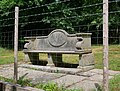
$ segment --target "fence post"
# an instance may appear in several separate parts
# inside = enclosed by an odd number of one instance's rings
[[[19,11],[19,7],[15,7],[15,20],[14,33],[14,83],[17,83],[18,77],[18,62],[17,64],[18,58],[18,21]]]
[[[109,89],[108,85],[109,87],[109,84],[108,79],[109,81],[108,76],[109,76],[108,71],[108,0],[103,0],[103,89],[104,91],[108,91]]]

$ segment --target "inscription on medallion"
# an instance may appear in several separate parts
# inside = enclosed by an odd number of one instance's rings
[[[53,32],[49,35],[48,40],[50,44],[51,45],[57,47],[64,45],[66,43],[67,35],[62,31],[56,31],[54,32]]]

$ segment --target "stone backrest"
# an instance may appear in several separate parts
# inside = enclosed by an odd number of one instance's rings
[[[25,41],[29,42],[30,43],[26,43],[24,47],[27,50],[25,51],[29,50],[28,51],[36,50],[40,52],[40,51],[42,52],[46,51],[44,52],[51,51],[55,52],[53,51],[57,52],[62,51],[64,53],[66,51],[72,51],[77,53],[80,52],[84,52],[91,51],[91,33],[84,33],[68,34],[65,30],[59,29],[55,29],[57,30],[53,30],[48,36],[41,36],[29,37],[25,37]]]

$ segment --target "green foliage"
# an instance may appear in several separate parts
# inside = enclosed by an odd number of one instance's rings
[[[12,83],[13,81],[14,80],[10,79],[0,76],[0,81],[2,81]]]
[[[23,76],[19,77],[18,82],[17,80],[17,84],[20,84],[22,86],[29,86],[30,83],[31,85],[31,81],[30,80],[25,78],[26,77],[28,73],[24,74]]]
[[[25,74],[18,79],[17,84],[21,85],[22,86],[30,86],[31,85],[31,81],[30,80],[25,78],[25,77],[27,74],[28,73]],[[0,81],[9,82],[10,83],[14,83],[14,80],[12,79],[7,78],[0,76]]]
[[[67,89],[63,86],[58,86],[58,84],[57,83],[49,82],[50,83],[45,83],[41,84],[41,83],[35,86],[37,88],[44,89],[42,90],[49,91],[84,91],[80,89],[72,89],[74,90],[70,89],[70,90]]]
[[[60,86],[59,88],[58,84],[52,82],[46,83],[41,83],[34,85],[32,83],[31,84],[29,80],[23,80],[25,75],[21,77],[22,78],[18,80],[21,81],[19,83],[20,85],[25,86],[30,86],[45,90],[46,91],[84,91],[81,89],[67,89],[63,86]],[[114,78],[110,79],[109,82],[109,91],[119,91],[120,89],[120,75],[115,75]],[[12,79],[8,79],[0,76],[0,80],[3,81],[11,83],[13,83],[13,80]],[[103,91],[101,85],[97,90],[98,91]],[[96,91],[96,90],[92,90],[95,91]]]
[[[30,83],[32,82],[28,79],[25,79],[25,77],[27,74],[26,72],[26,74],[20,77],[17,84],[21,85],[22,86],[30,86],[35,88],[42,89],[46,91],[84,91],[80,89],[68,89],[63,86],[58,86],[58,84],[52,82],[46,83],[40,83],[36,84]],[[0,80],[6,82],[13,83],[13,79],[3,78],[5,77],[0,76]]]
[[[21,37],[19,41],[20,43],[24,43],[25,41],[25,39]]]
[[[114,78],[112,78],[109,82],[109,88],[110,90],[108,91],[120,91],[120,75],[115,75]]]
[[[43,18],[43,22],[50,24],[51,24],[52,27],[65,29],[65,30],[73,32],[74,30],[73,26],[77,25],[78,24],[80,20],[77,16],[78,16],[77,12],[70,10],[68,9],[70,8],[69,5],[63,4],[65,3],[60,3],[56,2],[55,4],[50,4],[52,5],[47,6],[48,11],[46,12],[54,12],[54,13],[52,13],[48,15],[47,15]],[[75,18],[71,20],[71,19],[74,15],[75,16],[77,17]],[[55,13],[57,10],[58,12],[59,13]]]
[[[83,32],[89,30],[95,32],[95,37],[98,32],[94,31],[97,30],[102,30],[103,19],[102,15],[102,9],[103,5],[98,3],[102,3],[104,1],[102,0],[74,0],[67,1],[63,3],[59,3],[64,0],[1,0],[0,3],[0,25],[2,26],[11,24],[15,25],[14,24],[14,19],[6,20],[8,21],[2,19],[14,18],[14,12],[12,13],[8,13],[15,10],[14,9],[15,6],[19,6],[21,10],[22,9],[33,7],[34,7],[38,6],[39,8],[32,9],[28,10],[20,11],[20,16],[27,16],[32,15],[41,14],[40,16],[36,16],[20,18],[19,21],[23,23],[19,25],[20,30],[32,29],[49,28],[60,28],[64,29],[68,32],[77,32],[79,31],[78,28],[76,30],[75,26],[82,25],[87,25],[83,27],[80,27],[80,31]],[[117,13],[111,14],[109,16],[109,21],[110,29],[115,28],[115,29],[117,28],[118,29],[120,25],[120,13],[119,13],[115,12]],[[109,11],[116,11],[120,9],[120,6],[119,2],[117,3],[110,3],[109,6]],[[14,26],[12,28],[4,27],[5,28],[0,28],[0,31],[13,31]],[[113,34],[108,35],[111,37],[118,36],[120,34],[117,32],[118,35],[117,36],[115,32],[113,32]],[[30,24],[24,22],[34,22],[37,21],[41,21],[40,23]],[[116,39],[112,39],[114,40],[110,40],[112,43],[116,43],[120,42]],[[44,4],[49,4],[43,7],[42,5],[46,5]],[[92,14],[97,14],[99,15],[90,15]],[[103,36],[102,35],[101,33],[99,37]],[[79,7],[84,7],[82,8],[78,8]],[[97,5],[94,4],[100,4],[98,5]],[[72,8],[76,8],[77,9],[74,9]],[[23,41],[19,41],[22,42],[23,44]],[[95,5],[95,6],[93,6],[91,5]],[[100,12],[101,14],[99,14]],[[0,36],[2,36],[1,34]],[[46,13],[48,14],[45,14]],[[45,15],[42,15],[43,14]],[[1,21],[2,20],[4,21]]]
[[[35,6],[37,5],[41,6],[40,5],[48,4],[49,3],[53,3],[54,1],[54,4],[48,5],[46,9],[46,7],[40,9],[41,13],[43,11],[50,12],[57,11],[61,11],[59,14],[59,12],[57,13],[45,15],[43,18],[43,21],[46,23],[48,23],[52,26],[50,27],[65,28],[72,31],[74,30],[73,27],[75,25],[84,23],[85,25],[85,23],[90,24],[94,23],[94,24],[98,23],[98,24],[97,28],[98,27],[102,24],[102,17],[95,16],[91,17],[80,17],[82,18],[77,17],[78,15],[83,16],[87,15],[85,14],[102,13],[102,5],[91,7],[85,8],[87,7],[77,10],[69,10],[69,8],[78,7],[87,6],[85,5],[90,5],[98,3],[102,3],[102,0],[75,0],[77,1],[71,0],[70,2],[64,3],[58,3],[62,0],[50,0],[52,1],[44,0],[1,0],[0,3],[0,13],[2,14],[1,17],[3,16],[7,16],[10,15],[6,12],[11,11],[13,11],[15,6],[18,6],[22,8]],[[115,23],[116,25],[116,21],[119,22],[119,14],[116,14],[116,16],[110,15],[110,25]],[[110,10],[119,10],[119,8],[120,10],[119,3],[112,3],[114,4],[110,4]],[[72,19],[67,19],[68,16],[69,17],[73,17],[71,16],[76,16],[76,18]],[[34,12],[34,15],[37,10],[36,10],[32,12]],[[62,18],[66,18],[66,19],[62,19]],[[30,11],[26,12],[27,13]],[[51,21],[52,20],[54,21]]]

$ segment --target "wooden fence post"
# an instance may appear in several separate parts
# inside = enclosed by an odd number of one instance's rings
[[[109,81],[108,75],[109,77],[108,68],[108,0],[103,0],[103,89],[104,91],[108,91],[109,89],[108,85],[109,87],[109,84],[108,79]]]
[[[17,63],[18,59],[18,21],[19,11],[19,7],[15,7],[15,22],[14,35],[14,83],[17,83],[18,77],[18,61]]]

